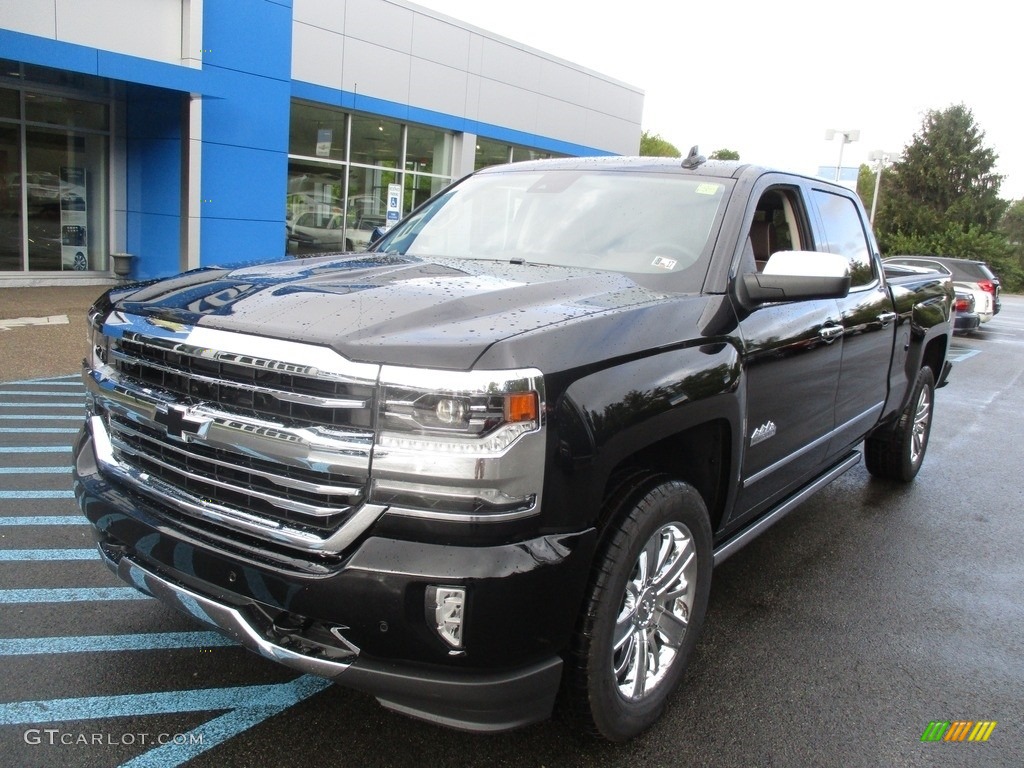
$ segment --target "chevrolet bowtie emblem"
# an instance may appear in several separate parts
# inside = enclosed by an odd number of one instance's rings
[[[198,416],[189,413],[188,409],[178,406],[158,407],[154,417],[155,422],[165,427],[168,436],[187,442],[192,438],[204,437],[212,421],[211,419]]]

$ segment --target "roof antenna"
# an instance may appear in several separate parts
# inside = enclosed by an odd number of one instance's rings
[[[697,145],[691,146],[691,148],[687,157],[682,162],[682,168],[687,169],[693,169],[706,162],[706,158],[699,154]]]

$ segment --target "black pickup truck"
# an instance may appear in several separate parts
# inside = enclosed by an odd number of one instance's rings
[[[196,271],[158,282],[113,289],[94,304],[85,370],[89,413],[75,451],[75,491],[107,564],[128,583],[217,627],[264,657],[369,693],[389,708],[453,727],[492,732],[545,719],[558,701],[577,728],[611,740],[626,740],[654,722],[681,679],[705,615],[713,567],[864,456],[873,475],[906,482],[917,474],[927,446],[935,392],[947,376],[953,289],[938,273],[886,277],[861,204],[849,190],[819,179],[734,163],[708,162],[693,152],[686,160],[608,158],[530,162],[486,169],[450,186],[399,223],[367,252]]]

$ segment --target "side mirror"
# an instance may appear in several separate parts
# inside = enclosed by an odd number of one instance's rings
[[[763,271],[759,273],[748,273],[741,276],[748,300],[754,303],[783,302],[799,300],[842,298],[848,295],[851,279],[848,259],[835,254],[810,251],[781,251],[771,255]]]

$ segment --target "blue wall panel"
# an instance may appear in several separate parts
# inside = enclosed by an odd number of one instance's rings
[[[268,0],[216,0],[216,2],[205,2],[203,8],[203,68],[218,67],[273,78],[289,80],[291,64],[291,31],[292,13],[290,5]]]
[[[133,266],[133,276],[141,278],[174,273],[179,270],[181,249],[180,234],[182,161],[182,93],[138,86],[129,86],[126,95],[126,199],[127,251],[137,256]]]
[[[203,144],[203,178],[200,210],[204,229],[208,219],[236,219],[243,227],[245,222],[261,220],[274,220],[283,228],[285,212],[287,164],[287,153],[215,144]]]
[[[291,86],[290,82],[292,15],[290,2],[267,0],[220,0],[204,3],[203,67],[210,90],[219,96],[204,98],[202,120],[202,171],[200,217],[200,265],[231,261],[278,258],[284,255],[284,223]]]
[[[289,128],[289,109],[291,90],[289,82],[227,70],[213,70],[208,73],[217,83],[218,90],[232,95],[226,98],[203,97],[203,141],[207,142],[278,151],[287,151]]]
[[[180,271],[179,266],[180,216],[174,215],[164,215],[130,210],[127,215],[127,226],[128,230],[127,251],[135,255],[132,265],[131,276],[136,279],[145,279],[175,274]]]
[[[286,232],[282,217],[280,222],[255,221],[243,222],[235,220],[203,219],[203,266],[229,265],[244,262],[260,262],[284,258]]]

